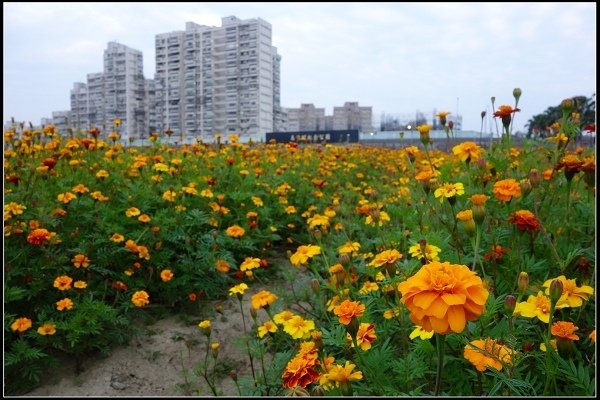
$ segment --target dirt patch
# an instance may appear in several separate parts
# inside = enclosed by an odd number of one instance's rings
[[[199,328],[198,323],[205,318],[211,320],[212,330],[210,341],[220,343],[216,384],[220,396],[239,396],[238,389],[228,373],[232,368],[241,376],[251,376],[251,369],[245,346],[240,339],[244,331],[239,302],[234,296],[224,301],[208,303],[206,307],[211,315],[207,317],[195,317],[170,316],[144,328],[143,333],[132,339],[128,346],[115,349],[105,358],[95,358],[84,360],[82,373],[75,375],[73,360],[61,360],[60,367],[44,376],[41,386],[24,395],[40,397],[89,396],[213,396],[212,392],[202,377],[192,372],[200,363],[204,363],[207,339]],[[292,281],[295,287],[306,285],[304,274],[296,274],[294,279],[272,284],[270,288],[253,284],[243,297],[243,306],[247,331],[251,333],[253,322],[249,314],[251,295],[261,290],[288,291]],[[221,305],[222,310],[219,314],[213,311],[216,304]],[[212,365],[212,358],[209,354],[209,365]]]

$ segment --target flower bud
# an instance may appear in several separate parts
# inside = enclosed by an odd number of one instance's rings
[[[231,370],[229,373],[229,377],[235,382],[237,382],[238,378],[237,371],[235,370]]]
[[[341,253],[338,258],[339,262],[344,266],[347,265],[350,261],[351,257],[349,253]]]
[[[528,287],[529,279],[528,273],[523,271],[519,273],[518,282],[518,289],[520,294],[522,295]]]
[[[529,180],[524,180],[524,181],[520,183],[520,188],[522,193],[522,197],[524,198],[531,192],[532,188],[532,186]]]
[[[516,306],[516,297],[512,295],[507,295],[504,300],[504,307],[506,312],[509,317],[512,316],[514,310]]]
[[[214,343],[211,343],[211,350],[213,358],[217,359],[219,350],[220,346],[220,343],[216,342],[212,342]]]
[[[313,232],[313,234],[315,238],[315,239],[320,240],[322,238],[322,234],[321,230],[317,229],[316,228]]]
[[[522,90],[519,88],[514,88],[513,91],[513,95],[515,99],[516,102],[518,102],[520,97],[522,93]]]
[[[556,279],[551,282],[550,287],[550,296],[551,304],[554,305],[556,304],[562,295],[563,291],[563,282],[558,279]]]
[[[563,100],[560,105],[563,112],[563,113],[570,114],[572,111],[575,105],[574,100],[570,98]]]
[[[450,130],[454,129],[454,121],[448,121],[448,128],[450,128]]]
[[[320,290],[320,285],[318,281],[318,280],[313,278],[312,280],[311,278],[310,285],[312,290],[315,294],[319,294]]]
[[[541,176],[540,172],[536,169],[531,169],[529,173],[529,183],[530,181],[531,185],[533,188],[537,188],[539,185],[541,180]]]
[[[482,111],[481,113],[481,117],[482,119],[485,118],[486,114],[486,111]]]
[[[355,338],[359,328],[359,324],[358,320],[356,316],[353,316],[349,323],[345,326],[347,333],[353,338]]]
[[[325,392],[322,386],[318,385],[311,390],[311,395],[320,397],[325,396]]]

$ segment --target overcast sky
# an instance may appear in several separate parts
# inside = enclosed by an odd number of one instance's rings
[[[232,15],[242,19],[261,18],[272,24],[272,42],[281,56],[281,106],[298,108],[301,103],[312,103],[331,115],[334,107],[349,101],[358,101],[360,106],[372,106],[375,121],[384,112],[388,114],[413,115],[418,109],[431,119],[433,109],[463,115],[463,129],[480,131],[482,110],[492,113],[490,98],[495,95],[497,105],[514,105],[513,88],[520,87],[523,93],[518,106],[522,111],[515,116],[514,131],[522,130],[530,118],[561,102],[565,98],[580,95],[591,97],[596,89],[596,3],[232,3],[11,3],[3,2],[4,32],[3,38],[4,78],[3,120],[31,121],[36,124],[53,112],[70,109],[70,92],[74,82],[86,82],[86,74],[103,71],[103,53],[109,41],[116,41],[143,52],[145,78],[153,78],[155,71],[155,34],[184,30],[186,21],[221,27],[221,18]]]

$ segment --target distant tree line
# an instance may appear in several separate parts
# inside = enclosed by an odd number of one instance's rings
[[[527,132],[526,136],[530,138],[551,136],[547,130],[550,126],[562,118],[562,110],[559,103],[559,105],[550,107],[541,114],[535,115],[526,123]],[[585,127],[586,125],[595,124],[596,113],[595,100],[595,93],[589,98],[582,96],[576,96],[572,97],[575,102],[575,107],[574,112],[579,113],[581,126]]]

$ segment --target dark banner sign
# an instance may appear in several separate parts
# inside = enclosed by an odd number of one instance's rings
[[[337,143],[358,142],[359,138],[359,134],[358,130],[327,130],[325,131],[309,131],[287,132],[270,132],[266,133],[266,141],[268,142],[272,140],[279,143],[295,142],[300,143],[319,143],[323,142],[332,143]]]

